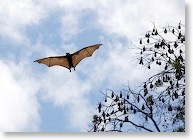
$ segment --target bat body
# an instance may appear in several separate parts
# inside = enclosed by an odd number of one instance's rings
[[[48,57],[40,59],[33,61],[36,62],[41,63],[47,65],[49,67],[59,65],[57,66],[62,66],[70,70],[71,73],[71,68],[74,68],[75,71],[75,68],[80,61],[87,57],[91,57],[95,50],[96,50],[103,44],[97,44],[95,45],[89,46],[82,49],[72,54],[68,53],[67,52],[65,56],[60,56]]]

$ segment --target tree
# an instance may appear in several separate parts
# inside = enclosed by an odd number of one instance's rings
[[[117,93],[109,89],[105,93],[101,92],[103,96],[103,100],[99,103],[97,107],[98,113],[93,116],[92,127],[91,131],[97,132],[101,132],[105,131],[107,132],[140,131],[157,132],[166,131],[185,131],[185,25],[179,23],[177,27],[171,26],[167,26],[158,31],[158,29],[154,26],[152,30],[147,32],[144,37],[139,39],[139,43],[138,46],[135,46],[139,53],[137,55],[137,61],[145,68],[150,69],[156,67],[160,72],[154,75],[150,75],[148,79],[141,85],[137,91],[132,90],[129,86]]]

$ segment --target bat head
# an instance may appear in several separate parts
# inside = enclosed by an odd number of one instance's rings
[[[69,51],[67,54],[66,52],[66,56],[69,56],[70,55]]]

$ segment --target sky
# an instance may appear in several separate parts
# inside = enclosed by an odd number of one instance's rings
[[[0,105],[0,131],[5,132],[84,132],[88,130],[92,121],[92,117],[96,111],[96,107],[102,98],[100,91],[105,92],[107,88],[119,91],[129,84],[134,88],[141,84],[152,72],[156,72],[156,70],[150,71],[146,69],[139,67],[133,59],[135,55],[134,45],[139,41],[139,38],[144,36],[147,31],[153,29],[153,23],[160,29],[169,24],[175,26],[180,22],[185,23],[185,2],[182,0],[122,0],[59,0],[52,1],[42,0],[22,0],[18,1],[12,0],[1,0],[0,9]],[[37,59],[50,56],[64,55],[68,52],[72,53],[84,47],[99,43],[104,44],[90,57],[80,62],[75,71],[70,72],[66,68],[57,66],[48,68],[33,61]]]

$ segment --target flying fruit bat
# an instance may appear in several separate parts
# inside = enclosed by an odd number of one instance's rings
[[[40,59],[33,61],[36,62],[41,63],[47,65],[49,67],[58,65],[59,66],[65,67],[66,68],[70,70],[71,73],[71,68],[74,68],[75,71],[75,68],[80,61],[87,57],[91,57],[95,50],[96,50],[103,44],[96,44],[94,45],[88,46],[72,54],[68,53],[66,53],[66,56],[58,56],[48,57]]]

